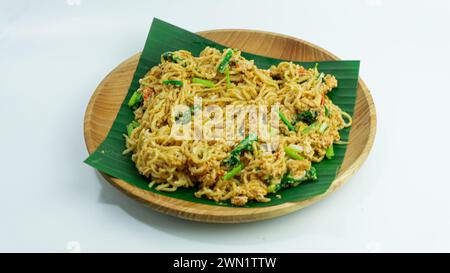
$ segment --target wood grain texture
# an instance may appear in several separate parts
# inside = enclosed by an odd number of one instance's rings
[[[249,222],[268,219],[283,215],[308,206],[324,198],[332,193],[351,177],[360,167],[368,156],[374,141],[376,130],[376,115],[374,103],[367,87],[363,81],[359,79],[353,124],[350,136],[350,140],[343,164],[328,191],[321,195],[299,202],[289,202],[275,206],[256,208],[237,208],[216,206],[194,203],[169,197],[143,190],[121,180],[102,173],[106,180],[128,195],[148,205],[158,211],[182,218],[198,221],[220,223],[234,223]],[[137,53],[119,65],[103,79],[95,91],[86,109],[84,124],[84,134],[88,152],[92,154],[105,138],[116,116],[129,87],[141,53]],[[336,56],[321,48],[305,41],[284,35],[259,31],[232,29],[234,30],[215,30],[198,33],[204,37],[215,41],[226,46],[236,48],[250,53],[296,61],[314,61],[339,60]]]

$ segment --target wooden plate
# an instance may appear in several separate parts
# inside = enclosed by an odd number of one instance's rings
[[[352,176],[360,167],[367,157],[373,144],[376,130],[376,116],[374,104],[368,88],[360,78],[359,80],[353,124],[350,136],[350,141],[343,164],[338,174],[327,192],[304,201],[298,202],[288,202],[280,205],[258,208],[237,208],[216,206],[194,203],[169,197],[143,190],[121,180],[102,173],[106,180],[128,195],[148,205],[155,210],[182,218],[198,221],[221,223],[235,223],[256,221],[280,216],[305,207],[324,198],[333,192]],[[131,82],[140,54],[137,53],[119,65],[105,77],[95,91],[89,103],[85,114],[84,127],[84,134],[88,152],[92,153],[105,138],[117,114]],[[308,42],[288,36],[272,33],[247,30],[212,30],[198,33],[203,37],[213,40],[224,45],[252,53],[277,58],[299,61],[312,61],[339,60],[336,56],[325,50]]]

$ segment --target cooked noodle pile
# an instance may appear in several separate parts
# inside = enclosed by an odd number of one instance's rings
[[[313,181],[317,179],[317,174],[310,162],[320,162],[325,157],[330,158],[334,155],[333,144],[341,144],[338,130],[351,125],[351,117],[332,102],[326,95],[333,88],[337,87],[337,81],[334,76],[321,73],[315,68],[306,69],[299,65],[288,62],[282,62],[265,70],[257,68],[253,61],[243,58],[240,51],[230,49],[218,50],[207,46],[197,58],[187,51],[181,50],[163,54],[159,65],[152,68],[140,82],[140,87],[130,100],[129,105],[134,109],[135,119],[128,127],[125,153],[131,153],[138,171],[149,179],[150,185],[161,191],[175,191],[180,187],[193,187],[197,189],[195,196],[199,198],[204,197],[218,201],[230,200],[233,205],[241,206],[252,200],[259,202],[269,202],[268,193],[276,193],[283,188],[297,186],[304,181]],[[193,127],[195,115],[202,115],[202,109],[193,105],[195,97],[203,99],[201,107],[216,105],[224,109],[228,106],[261,106],[270,107],[278,106],[279,128],[270,131],[270,135],[278,134],[278,145],[273,145],[270,139],[250,133],[247,125],[239,131],[245,135],[239,139],[178,139],[171,134],[173,127],[183,123]],[[186,113],[174,113],[175,105],[186,105],[191,110]],[[203,123],[208,122],[208,117],[203,116]]]

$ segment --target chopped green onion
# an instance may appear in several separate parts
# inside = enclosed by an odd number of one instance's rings
[[[302,156],[298,155],[296,151],[293,149],[289,147],[285,147],[284,150],[284,151],[287,155],[293,159],[298,160],[304,160],[304,158]]]
[[[245,164],[241,163],[239,165],[234,168],[230,171],[226,173],[223,177],[224,180],[229,180],[234,177],[234,176],[240,172],[241,172],[244,167],[244,165]]]
[[[231,83],[229,71],[229,66],[227,66],[225,71],[226,77],[226,82],[227,88],[228,90],[231,86]]]
[[[313,130],[314,129],[319,125],[317,124],[319,123],[315,122],[313,123],[307,127],[302,130],[302,134],[306,134]]]
[[[127,126],[127,133],[130,138],[131,136],[131,134],[134,129],[140,126],[139,122],[134,120],[129,124]]]
[[[327,148],[326,153],[326,155],[325,155],[328,159],[332,159],[334,156],[335,155],[334,152],[333,144],[332,144]]]
[[[133,108],[137,108],[142,101],[143,101],[143,97],[141,93],[137,91],[135,91],[128,102],[128,106]]]
[[[164,79],[163,84],[169,85],[170,83],[170,85],[181,86],[179,87],[183,86],[183,83],[181,81],[175,80],[165,80]]]
[[[323,123],[323,125],[322,123],[319,129],[319,132],[323,133],[329,126],[327,123]]]
[[[281,185],[279,184],[271,184],[270,186],[269,184],[268,191],[270,193],[276,193],[281,187]]]
[[[280,119],[284,122],[290,131],[295,131],[295,128],[282,113],[283,112],[278,112],[279,114]]]
[[[330,114],[330,111],[326,105],[324,106],[325,114],[328,118]]]
[[[220,73],[224,73],[225,70],[228,65],[229,62],[233,54],[233,50],[232,49],[228,49],[225,55],[218,68],[218,70]]]
[[[211,88],[215,86],[215,83],[209,80],[208,80],[197,78],[194,77],[192,80],[193,84],[194,83],[202,84],[203,85]]]

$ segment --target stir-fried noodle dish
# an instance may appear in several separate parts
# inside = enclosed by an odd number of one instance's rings
[[[222,51],[207,46],[197,57],[184,50],[162,53],[160,64],[151,68],[139,82],[140,86],[127,102],[134,111],[135,119],[127,127],[125,154],[130,154],[140,174],[148,178],[149,186],[161,191],[173,192],[182,187],[196,189],[195,196],[199,198],[209,198],[218,202],[229,201],[236,206],[242,206],[251,200],[258,202],[268,202],[273,198],[282,198],[284,188],[298,186],[303,183],[313,183],[318,179],[316,170],[310,163],[330,159],[334,156],[333,145],[346,144],[340,140],[339,130],[351,125],[351,116],[343,111],[328,98],[327,94],[339,84],[333,75],[321,73],[318,66],[308,69],[290,62],[282,62],[267,69],[259,69],[252,60],[245,59],[238,50],[227,48]]]

